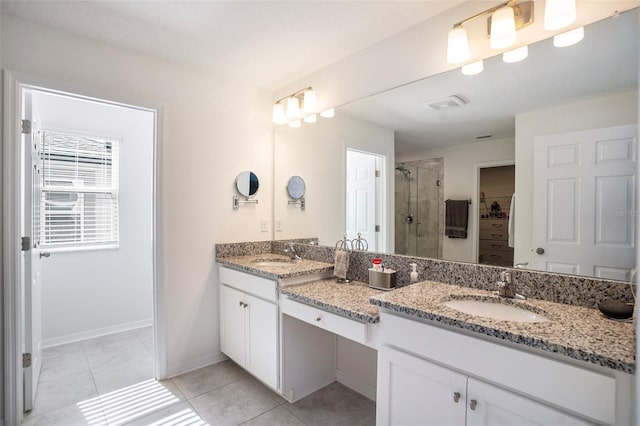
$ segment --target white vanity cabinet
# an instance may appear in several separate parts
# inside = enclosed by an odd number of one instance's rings
[[[381,314],[380,346],[378,352],[377,403],[377,425],[512,425],[543,424],[547,425],[630,424],[634,421],[630,418],[634,376],[614,370],[582,363],[566,362],[555,357],[498,343],[466,333],[383,312]]]
[[[389,347],[382,347],[378,353],[378,393],[377,425],[464,426],[502,425],[506,426],[535,424],[558,425],[589,425],[587,422],[516,394],[465,375],[429,361]]]
[[[221,351],[264,383],[273,389],[278,391],[278,331],[277,282],[220,266],[220,317]]]

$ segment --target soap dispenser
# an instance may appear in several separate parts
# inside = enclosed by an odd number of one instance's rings
[[[414,283],[418,281],[418,273],[416,269],[417,268],[417,264],[415,263],[411,263],[410,266],[412,267],[412,271],[410,273],[410,279],[411,283]]]

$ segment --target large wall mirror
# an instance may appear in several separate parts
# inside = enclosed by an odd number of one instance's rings
[[[275,239],[318,236],[322,245],[334,245],[348,229],[347,152],[354,149],[380,155],[383,160],[378,168],[381,182],[373,192],[382,202],[374,205],[375,218],[365,217],[385,237],[378,240],[377,251],[468,262],[477,262],[623,280],[629,280],[635,264],[637,191],[638,55],[638,8],[586,26],[584,39],[574,46],[555,48],[551,38],[529,46],[529,57],[518,63],[504,63],[501,55],[484,60],[484,71],[476,75],[462,75],[459,68],[338,107],[335,118],[297,129],[278,127],[275,139],[275,185],[284,187],[290,175],[305,175],[308,198],[314,200],[304,212],[288,207],[286,191],[275,193],[275,218],[283,224]],[[467,238],[448,238],[444,235],[446,200],[470,200]]]

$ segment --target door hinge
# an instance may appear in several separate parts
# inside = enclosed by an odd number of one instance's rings
[[[375,172],[375,176],[376,178],[381,177],[381,172],[380,170],[376,170]]]
[[[23,368],[26,368],[31,367],[32,363],[32,354],[30,353],[23,353],[22,356],[22,364]]]
[[[27,237],[21,237],[21,251],[29,251],[31,247],[31,241],[30,237],[26,236]]]
[[[21,133],[24,134],[30,134],[32,129],[31,122],[30,120],[23,119],[21,122]]]
[[[380,232],[380,230],[381,226],[379,225],[375,225],[375,232]]]

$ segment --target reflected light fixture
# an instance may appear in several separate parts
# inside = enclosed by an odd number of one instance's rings
[[[488,16],[488,33],[490,41],[490,47],[494,49],[503,49],[515,43],[516,39],[516,32],[534,22],[534,1],[525,1],[518,3],[514,0],[510,0],[506,2],[481,12],[475,15],[456,23],[448,33],[447,58],[448,62],[454,64],[463,63],[469,59],[469,37],[464,25],[479,18]]]
[[[316,91],[311,87],[307,87],[294,93],[279,99],[273,104],[272,122],[276,124],[284,124],[288,123],[292,127],[301,127],[301,117],[307,123],[315,123],[317,120],[317,98]]]
[[[504,6],[493,13],[491,17],[490,38],[490,47],[493,49],[502,49],[512,45],[516,40],[516,32],[515,15],[513,7],[509,6]]]
[[[546,0],[544,19],[544,29],[549,31],[564,28],[573,23],[576,19],[576,4],[575,0]]]
[[[467,75],[474,75],[478,74],[483,71],[483,62],[484,61],[481,60],[462,66],[461,69],[462,74]]]
[[[320,116],[324,118],[332,118],[335,116],[335,112],[334,108],[330,108],[320,113]]]
[[[581,41],[584,37],[584,27],[579,27],[574,29],[554,36],[553,43],[554,47],[567,47],[576,44]]]
[[[527,45],[520,47],[513,50],[509,51],[503,53],[503,61],[506,63],[513,63],[518,62],[525,59],[528,55],[528,46]]]

